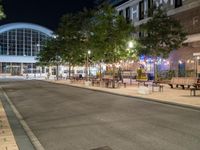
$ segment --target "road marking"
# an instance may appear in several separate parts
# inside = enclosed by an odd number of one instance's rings
[[[32,143],[36,150],[45,150],[44,148],[37,138],[32,131],[23,118],[22,115],[21,115],[13,104],[12,102],[5,92],[1,87],[0,89],[2,90],[3,94],[5,97],[7,101],[11,107],[17,118],[27,134],[30,139],[31,143]]]

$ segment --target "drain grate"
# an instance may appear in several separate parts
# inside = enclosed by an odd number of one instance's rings
[[[106,146],[102,147],[96,148],[94,149],[90,149],[93,150],[112,150],[110,147]]]

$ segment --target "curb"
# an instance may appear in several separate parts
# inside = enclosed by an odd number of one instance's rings
[[[32,144],[36,150],[45,150],[43,146],[41,144],[37,138],[31,130],[25,121],[22,116],[18,111],[10,99],[7,95],[3,88],[1,86],[0,89],[1,89],[4,96],[6,100],[10,106],[17,118],[25,131],[25,132],[30,140]]]
[[[46,82],[54,84],[62,84],[62,85],[74,87],[79,88],[85,89],[93,91],[101,92],[110,94],[120,96],[132,98],[136,98],[140,100],[146,101],[157,102],[155,103],[165,104],[173,106],[182,107],[189,109],[200,111],[200,107],[196,106],[195,106],[184,104],[174,102],[160,101],[156,99],[149,98],[145,98],[138,96],[133,96],[125,94],[114,93],[112,92],[102,90],[98,89],[93,89],[86,87],[82,87],[70,84],[60,83],[53,82],[51,81],[47,81],[43,80],[43,82]]]

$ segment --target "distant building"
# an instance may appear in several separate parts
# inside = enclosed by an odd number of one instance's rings
[[[180,21],[187,33],[188,33],[187,40],[183,42],[183,47],[176,51],[173,51],[169,58],[170,62],[168,69],[169,68],[175,70],[177,75],[182,76],[187,76],[187,71],[191,72],[191,74],[198,74],[199,78],[200,76],[200,56],[193,56],[194,52],[195,54],[200,53],[200,1],[198,0],[130,0],[126,1],[110,0],[114,6],[115,6],[119,13],[120,14],[124,16],[127,20],[127,21],[131,21],[136,27],[148,21],[148,20],[151,15],[148,10],[154,6],[154,5],[158,6],[161,5],[167,9],[168,15]],[[137,36],[141,36],[140,32]],[[178,57],[173,57],[176,55]],[[184,52],[190,51],[187,53]]]
[[[12,24],[8,24],[0,26],[0,74],[19,75],[30,73],[45,72],[45,70],[41,68],[37,68],[36,65],[36,57],[39,52],[43,49],[44,45],[48,38],[52,37],[53,32],[50,30],[44,27],[35,24],[25,23],[10,23]]]

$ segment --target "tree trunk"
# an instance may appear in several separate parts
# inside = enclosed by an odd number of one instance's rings
[[[102,80],[102,74],[101,69],[102,71],[101,62],[99,66],[100,68],[100,73],[99,76],[101,82]]]
[[[69,71],[68,69],[69,73],[69,80],[71,77],[71,66],[69,62]]]
[[[112,84],[113,82],[112,87],[115,88],[115,65],[113,63],[112,67],[113,65],[113,79]]]
[[[58,74],[58,70],[59,64],[56,64],[56,79],[58,80],[59,75]]]
[[[157,81],[158,77],[157,76],[157,64],[154,60],[154,81]]]
[[[73,79],[75,75],[74,65],[72,66],[73,70]]]

